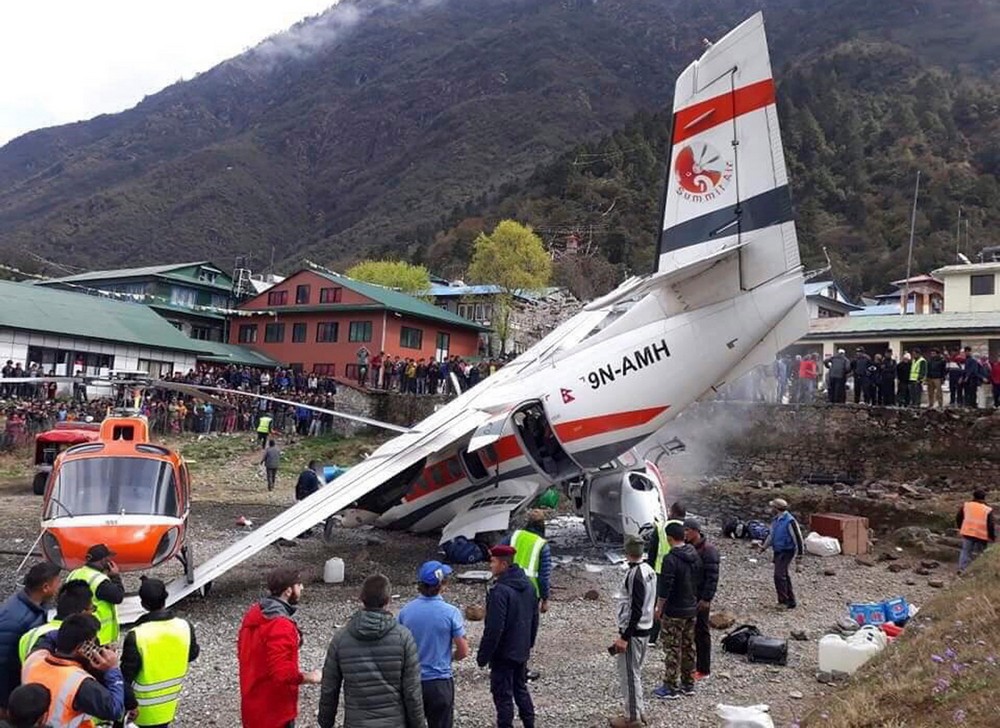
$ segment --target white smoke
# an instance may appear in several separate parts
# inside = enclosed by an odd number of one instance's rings
[[[410,13],[423,11],[441,4],[447,0],[345,0],[332,6],[322,13],[305,19],[283,32],[271,36],[252,49],[239,60],[245,62],[249,61],[268,65],[286,59],[303,60],[345,37],[363,21],[377,11],[388,10]]]

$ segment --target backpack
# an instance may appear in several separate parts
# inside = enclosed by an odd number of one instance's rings
[[[722,647],[724,651],[734,654],[746,655],[748,651],[750,639],[761,635],[759,629],[754,625],[749,625],[745,624],[738,627],[724,636],[721,642]]]
[[[480,543],[473,541],[469,541],[465,536],[456,536],[455,538],[441,545],[441,548],[445,555],[447,561],[456,564],[474,564],[488,559],[488,555],[484,554],[484,548]]]
[[[724,537],[731,538],[742,538],[743,525],[739,519],[735,517],[729,517],[724,522],[722,532]]]
[[[752,520],[746,523],[746,530],[745,537],[754,540],[765,541],[770,532],[769,526],[762,521],[756,520]]]
[[[750,637],[747,647],[747,660],[750,662],[780,665],[786,665],[788,652],[787,641],[783,639],[760,636]]]

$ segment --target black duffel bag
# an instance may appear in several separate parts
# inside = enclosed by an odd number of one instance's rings
[[[787,641],[783,639],[759,636],[750,637],[746,655],[749,662],[780,665],[786,665],[788,653]]]
[[[761,634],[758,628],[754,625],[745,624],[738,627],[725,635],[721,641],[721,644],[724,651],[734,654],[746,655],[748,651],[748,647],[750,639]]]

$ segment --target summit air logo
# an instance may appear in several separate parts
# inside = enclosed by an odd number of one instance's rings
[[[722,154],[712,146],[702,141],[684,146],[677,156],[674,167],[678,183],[677,194],[689,201],[707,201],[719,198],[728,187],[733,177],[733,163],[723,158]]]

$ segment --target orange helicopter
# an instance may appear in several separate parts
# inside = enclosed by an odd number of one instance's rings
[[[46,559],[61,567],[72,570],[84,563],[87,550],[95,543],[105,543],[116,555],[115,560],[121,571],[145,570],[177,556],[188,579],[192,579],[194,566],[186,539],[190,502],[190,476],[183,458],[175,451],[150,441],[148,422],[138,409],[144,387],[149,386],[134,374],[113,373],[109,384],[118,391],[119,406],[101,423],[97,440],[68,447],[55,460],[44,491],[41,544]]]

